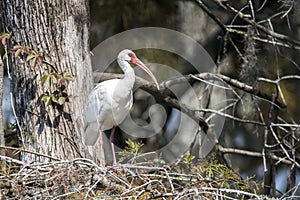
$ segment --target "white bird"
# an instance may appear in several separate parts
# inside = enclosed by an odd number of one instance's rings
[[[116,160],[113,141],[114,139],[115,127],[121,123],[125,118],[128,114],[132,106],[133,102],[132,88],[133,88],[135,80],[135,74],[133,69],[130,64],[131,63],[135,64],[143,69],[154,81],[158,89],[159,89],[158,83],[155,77],[151,71],[138,59],[133,51],[127,49],[122,51],[118,55],[117,61],[119,65],[124,73],[124,79],[113,79],[102,82],[97,85],[92,91],[89,95],[85,114],[84,139],[86,145],[94,145],[99,137],[100,149],[101,152],[103,146],[102,135],[102,131],[112,129],[111,133],[110,140],[113,156],[113,165],[117,164]],[[103,164],[102,156],[100,156],[100,164]]]

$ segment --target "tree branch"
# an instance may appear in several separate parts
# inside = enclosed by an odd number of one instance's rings
[[[227,2],[224,2],[223,5],[226,6],[227,9],[236,14],[243,20],[247,23],[255,27],[266,34],[275,38],[281,41],[283,41],[290,45],[290,46],[295,48],[300,46],[300,41],[293,39],[287,36],[273,31],[259,24],[253,20],[249,18],[249,15],[246,15],[242,12],[238,10],[237,10],[233,7]],[[217,2],[216,0],[214,1]]]
[[[174,97],[172,95],[168,88],[172,85],[179,84],[185,82],[189,82],[191,83],[197,80],[203,81],[204,80],[213,80],[222,81],[230,85],[243,91],[263,99],[272,102],[272,95],[263,92],[251,86],[237,80],[221,74],[205,73],[199,74],[192,74],[173,78],[165,81],[160,84],[160,90],[158,91],[155,85],[139,77],[136,77],[135,87],[140,88],[152,95],[158,103],[162,103],[182,111],[197,122],[206,133],[208,128],[208,124],[202,117],[199,111],[190,109],[188,106],[180,102]],[[93,77],[94,83],[98,83],[107,80],[117,78],[122,78],[124,74],[116,74],[106,73],[94,72]],[[276,98],[274,104],[281,108],[286,108],[286,104],[280,101]]]
[[[253,26],[262,32],[271,37],[277,39],[277,41],[271,41],[258,37],[254,39],[256,39],[264,42],[281,45],[284,46],[293,47],[291,48],[299,49],[300,45],[300,41],[294,39],[286,35],[278,33],[274,31],[267,28],[259,23],[255,22],[255,20],[251,19],[250,15],[245,14],[239,10],[235,9],[234,7],[229,4],[227,0],[214,0],[214,2],[225,10],[229,11],[237,15],[240,19],[244,20],[247,24],[249,24]],[[231,31],[233,30],[228,29],[228,26],[224,25],[220,19],[200,0],[196,0],[196,2],[201,8],[212,20],[216,22],[223,32]],[[279,41],[286,42],[284,43],[280,43]]]
[[[7,150],[13,150],[17,152],[25,152],[31,154],[37,155],[38,156],[47,158],[51,160],[58,161],[59,161],[61,160],[55,157],[50,156],[45,154],[40,153],[28,150],[25,149],[21,147],[21,148],[12,147],[0,145],[0,149]]]
[[[217,23],[224,33],[228,32],[227,31],[227,28],[226,27],[219,18],[215,15],[213,13],[201,0],[196,0],[196,4],[197,2],[198,4],[202,9],[203,11],[204,9],[205,14],[206,12],[208,16],[212,18],[211,19]],[[218,4],[221,5],[223,4]]]
[[[231,148],[226,148],[219,144],[217,144],[216,147],[217,151],[219,151],[224,154],[229,153],[233,154],[237,154],[249,156],[256,157],[262,157],[264,156],[263,153],[250,151],[246,150]],[[289,160],[285,158],[279,157],[274,154],[270,152],[269,151],[268,156],[272,159],[278,161],[282,163],[289,164],[289,165],[293,163]]]
[[[168,95],[165,93],[169,93],[169,90],[165,87],[161,86],[163,87],[158,91],[154,83],[151,83],[141,78],[136,76],[135,87],[139,87],[153,96],[159,104],[160,103],[165,104],[169,106],[177,109],[180,110],[198,123],[205,133],[206,132],[207,132],[209,126],[207,122],[202,118],[201,113],[200,111],[191,109],[186,105],[178,101],[179,100],[170,96],[172,95]],[[94,79],[94,83],[98,83],[106,80],[118,78],[122,78],[124,74],[118,74],[104,73],[94,72],[93,77]]]
[[[179,84],[187,81],[191,83],[191,82],[195,81],[195,79],[202,81],[203,80],[212,80],[223,81],[229,85],[230,85],[243,91],[258,97],[266,100],[270,102],[272,102],[272,95],[263,92],[252,86],[246,84],[237,80],[221,74],[206,73],[203,73],[199,74],[192,74],[174,78],[166,81],[160,84],[161,86],[160,92],[165,90],[172,85]],[[275,105],[281,108],[286,108],[286,104],[276,99],[274,103],[275,103]]]

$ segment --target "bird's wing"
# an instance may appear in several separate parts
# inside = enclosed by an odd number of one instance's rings
[[[104,87],[100,84],[98,84],[92,91],[89,96],[88,99],[85,115],[84,126],[84,134],[85,144],[88,145],[94,145],[97,140],[99,136],[100,126],[101,122],[99,120],[99,114],[105,105],[103,102],[105,102],[104,99],[106,95],[105,94],[105,87]]]
[[[120,123],[124,120],[129,111],[132,106],[132,91],[130,90],[127,91],[123,89],[122,84],[119,79],[114,79],[112,80],[105,81],[97,85],[92,91],[89,96],[85,116],[85,122],[84,131],[85,129],[84,137],[86,145],[94,145],[98,138],[100,130],[107,130]]]
[[[88,124],[93,122],[97,122],[98,112],[101,108],[103,105],[103,100],[104,96],[97,94],[100,93],[104,93],[102,92],[103,88],[100,86],[102,85],[97,85],[97,87],[93,89],[88,98],[88,100],[85,115],[85,125],[89,125]]]

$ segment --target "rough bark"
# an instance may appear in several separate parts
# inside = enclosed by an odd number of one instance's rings
[[[61,159],[70,159],[75,157],[86,156],[85,146],[83,144],[81,135],[82,131],[82,119],[85,109],[86,98],[92,86],[91,65],[89,51],[88,27],[89,23],[88,12],[88,1],[84,0],[65,1],[53,0],[34,1],[20,0],[2,0],[1,5],[3,10],[2,15],[4,31],[12,34],[12,38],[8,42],[8,48],[12,49],[15,45],[28,46],[31,50],[43,52],[41,62],[36,62],[35,65],[26,60],[28,53],[18,56],[13,53],[8,54],[9,67],[11,79],[11,89],[14,99],[14,107],[17,119],[17,123],[23,148],[42,154],[46,154]],[[69,97],[69,102],[65,102],[62,106],[54,105],[45,106],[44,102],[41,100],[47,89],[41,83],[41,78],[45,75],[53,73],[60,74],[64,72],[71,74],[73,79],[64,91]],[[26,161],[44,160],[44,157],[23,152],[21,158]],[[54,86],[51,86],[52,91],[55,91]]]

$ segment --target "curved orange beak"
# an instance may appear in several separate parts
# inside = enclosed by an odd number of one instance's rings
[[[141,68],[152,78],[155,83],[156,86],[159,91],[159,88],[160,90],[159,85],[155,77],[151,71],[150,72],[149,68],[146,67],[144,63],[143,63],[136,57],[135,57],[131,59],[131,63],[133,63],[140,67]]]

